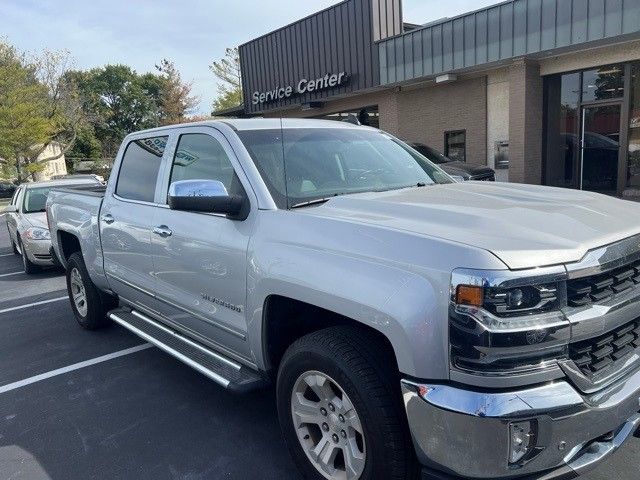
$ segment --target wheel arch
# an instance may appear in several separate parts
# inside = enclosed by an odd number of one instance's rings
[[[77,232],[73,232],[63,229],[58,229],[55,234],[55,241],[53,237],[52,240],[54,250],[65,269],[67,268],[67,259],[74,253],[79,252],[82,256],[89,275],[94,284],[100,289],[104,291],[110,291],[104,272],[103,258],[99,243],[92,242],[93,237],[83,238],[82,231]]]
[[[265,370],[272,375],[276,372],[283,357],[288,347],[300,338],[314,332],[337,326],[352,326],[372,333],[392,355],[396,362],[395,368],[399,371],[396,352],[391,340],[381,331],[353,318],[319,306],[287,296],[274,294],[267,297],[264,302],[262,320],[262,348]]]
[[[60,260],[66,267],[67,261],[72,254],[78,252],[82,253],[81,244],[79,238],[75,234],[62,230],[57,230],[58,243],[59,249],[61,256]]]

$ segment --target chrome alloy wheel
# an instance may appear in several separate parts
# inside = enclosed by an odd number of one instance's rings
[[[294,426],[299,441],[308,458],[317,470],[328,480],[358,480],[364,471],[366,458],[365,442],[362,424],[353,404],[345,392],[332,378],[318,371],[309,371],[304,373],[296,380],[291,399],[291,412]]]
[[[76,308],[78,312],[82,317],[86,317],[88,311],[85,288],[83,284],[82,278],[78,269],[73,267],[70,274],[70,281],[72,298]]]

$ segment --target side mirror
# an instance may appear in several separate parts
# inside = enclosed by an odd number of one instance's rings
[[[168,203],[170,208],[174,210],[225,214],[236,218],[243,219],[247,217],[239,218],[245,209],[246,199],[240,195],[229,195],[223,183],[216,180],[183,180],[171,183],[168,195]]]
[[[17,213],[18,211],[18,209],[16,205],[8,205],[3,209],[3,213]]]
[[[450,175],[451,178],[457,183],[461,183],[465,182],[465,180],[462,176],[456,175]]]

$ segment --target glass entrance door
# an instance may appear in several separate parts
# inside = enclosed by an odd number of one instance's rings
[[[616,194],[617,190],[619,160],[620,150],[621,114],[621,103],[613,104],[584,106],[582,113],[581,151],[580,176],[580,189],[609,194]]]

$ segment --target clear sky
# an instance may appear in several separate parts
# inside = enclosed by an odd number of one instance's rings
[[[84,69],[111,63],[127,64],[139,72],[154,71],[154,65],[163,58],[173,59],[185,80],[193,81],[193,91],[201,100],[198,113],[207,114],[215,94],[216,82],[207,65],[224,54],[225,47],[235,46],[338,2],[338,0],[81,0],[0,0],[0,35],[22,50],[38,51],[44,48],[69,50],[75,60],[75,67]],[[497,3],[497,0],[403,0],[404,21],[414,23],[424,23],[445,17],[449,17]]]

